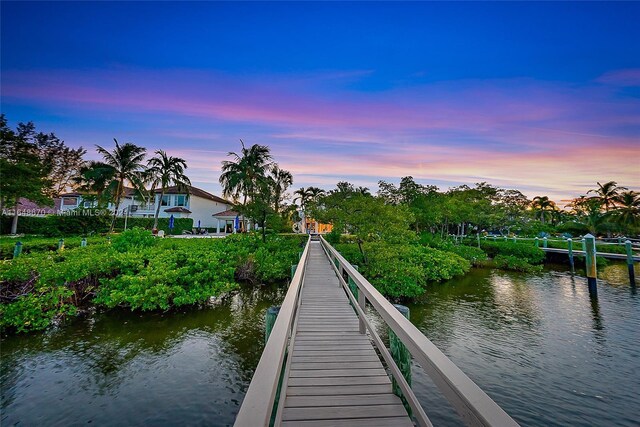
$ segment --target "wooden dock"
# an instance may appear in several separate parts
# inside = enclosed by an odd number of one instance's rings
[[[413,426],[399,397],[393,394],[391,382],[368,336],[359,332],[359,321],[319,241],[312,241],[301,294],[298,318],[293,335],[293,349],[289,371],[282,386],[285,391],[279,398],[283,398],[282,426]]]
[[[425,371],[467,425],[508,427],[519,425],[432,343],[323,238],[308,239],[270,333],[266,345],[235,421],[234,427],[299,426],[303,427],[326,426],[407,427],[411,426],[432,427],[432,423],[411,388],[410,375],[402,371],[398,363],[405,367],[410,363],[407,354]],[[368,309],[373,309],[402,344],[404,351],[391,353],[367,317]],[[411,417],[396,393],[401,394],[411,411]],[[398,389],[392,389],[391,375]]]
[[[596,255],[604,258],[623,261],[627,260],[628,258],[626,254],[596,252]],[[551,248],[546,248],[540,247],[544,252],[565,254],[569,255],[567,249]],[[579,257],[585,257],[586,255],[584,251],[580,250],[573,250],[573,255]],[[640,262],[640,256],[633,255],[631,259],[635,262]]]

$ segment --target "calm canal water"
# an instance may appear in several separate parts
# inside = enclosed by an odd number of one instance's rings
[[[167,314],[115,311],[96,315],[47,332],[6,338],[2,341],[1,390],[1,426],[150,425],[231,425],[263,349],[264,310],[284,298],[282,287],[246,289],[212,307]],[[604,270],[597,300],[590,298],[583,277],[574,278],[560,267],[533,275],[476,269],[463,278],[431,287],[425,299],[410,305],[412,321],[468,375],[522,425],[610,425],[633,426],[640,424],[640,408],[636,402],[640,393],[640,297],[627,284],[625,265],[615,265]],[[418,366],[414,371],[414,388],[435,425],[459,425],[458,419]]]

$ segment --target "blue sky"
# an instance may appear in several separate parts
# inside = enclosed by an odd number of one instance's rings
[[[84,145],[94,158],[93,144],[109,145],[114,137],[146,146],[149,150],[164,149],[187,158],[192,178],[199,186],[218,193],[217,176],[226,152],[239,149],[238,139],[270,145],[281,166],[294,172],[295,187],[313,185],[329,188],[342,179],[375,188],[379,178],[397,182],[401,176],[412,175],[420,182],[447,186],[482,181],[522,190],[530,196],[546,194],[558,199],[577,196],[603,180],[617,180],[621,185],[638,186],[640,122],[640,3],[559,3],[369,2],[337,3],[200,2],[186,3],[148,2],[2,2],[2,109],[11,123],[33,120],[40,129],[54,132],[71,145]],[[551,178],[540,170],[567,170],[571,173]]]

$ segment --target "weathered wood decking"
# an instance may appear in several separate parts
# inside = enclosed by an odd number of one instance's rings
[[[283,384],[282,398],[282,426],[414,426],[399,398],[392,393],[391,382],[367,335],[359,333],[359,321],[319,241],[312,241],[304,278],[296,327],[293,334],[293,349]]]

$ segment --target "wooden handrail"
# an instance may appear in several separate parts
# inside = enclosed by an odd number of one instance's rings
[[[518,426],[515,421],[467,376],[408,320],[336,250],[321,236],[322,244],[340,264],[341,269],[345,271],[381,317],[407,348],[413,357],[430,377],[444,395],[458,412],[467,425],[476,426]]]
[[[306,264],[308,256],[310,243],[309,238],[303,252],[269,337],[235,421],[234,426],[239,427],[268,427],[270,422],[277,392],[282,368],[295,317]]]

